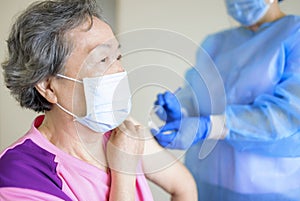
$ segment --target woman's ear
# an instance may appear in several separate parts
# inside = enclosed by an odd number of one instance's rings
[[[49,102],[54,104],[57,103],[57,97],[54,90],[53,89],[51,83],[52,83],[52,79],[50,78],[48,78],[41,81],[35,85],[36,90]]]

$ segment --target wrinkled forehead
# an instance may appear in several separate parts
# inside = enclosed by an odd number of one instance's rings
[[[74,29],[67,33],[67,36],[70,41],[72,41],[73,49],[66,63],[65,68],[66,73],[70,76],[79,78],[89,74],[94,73],[101,74],[101,72],[105,71],[105,65],[99,65],[97,70],[94,72],[90,72],[96,65],[101,64],[101,60],[112,55],[117,51],[119,44],[114,35],[109,25],[97,18],[93,18],[93,22],[89,21],[82,25]]]

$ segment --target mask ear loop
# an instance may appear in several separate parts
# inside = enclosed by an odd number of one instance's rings
[[[57,106],[62,110],[68,114],[74,117],[73,122],[74,122],[74,126],[76,131],[76,134],[81,144],[89,156],[95,160],[98,164],[99,165],[100,165],[107,168],[108,170],[108,166],[103,162],[95,157],[87,147],[87,146],[81,136],[80,136],[78,128],[76,124],[75,125],[76,119],[78,116],[72,113],[60,105],[61,104],[56,103]],[[65,78],[65,79],[73,81],[78,83],[82,83],[84,82],[73,78],[72,78],[59,74],[57,74],[58,77]]]
[[[59,104],[57,103],[55,104],[62,110],[68,114],[74,117],[73,121],[75,121],[77,120],[75,119],[79,117],[77,116],[66,109]]]
[[[83,81],[78,80],[74,78],[69,77],[61,74],[57,74],[57,76],[65,79],[73,81],[79,83],[83,83]]]
[[[68,114],[74,117],[73,121],[76,121],[76,118],[78,118],[78,116],[69,111],[59,104],[57,103],[55,104],[62,110]],[[78,80],[74,78],[69,77],[61,74],[57,74],[57,76],[65,79],[79,83],[83,83],[83,81]]]
[[[81,144],[86,151],[88,155],[92,158],[100,165],[108,169],[108,167],[106,163],[100,160],[95,156],[91,152],[87,147],[87,146],[81,136],[80,136],[78,128],[76,124],[75,125],[76,119],[78,116],[72,113],[60,105],[61,104],[56,103],[57,106],[62,110],[68,114],[74,117],[73,122],[74,122],[74,126],[76,131],[76,133]],[[58,77],[65,78],[65,79],[73,81],[78,83],[82,83],[84,82],[73,78],[72,78],[59,74],[57,74]]]

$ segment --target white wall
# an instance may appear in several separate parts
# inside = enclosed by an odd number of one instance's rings
[[[123,59],[123,63],[126,69],[130,72],[131,84],[135,93],[133,97],[134,104],[133,111],[133,116],[145,124],[149,116],[149,112],[155,99],[156,94],[167,89],[173,91],[184,82],[184,74],[187,68],[194,64],[195,60],[195,54],[200,41],[208,34],[227,27],[233,22],[226,14],[223,1],[217,0],[202,1],[200,0],[132,0],[117,0],[117,15],[116,22],[117,32],[120,37],[120,41],[122,46]],[[146,87],[138,88],[137,83],[146,85]]]

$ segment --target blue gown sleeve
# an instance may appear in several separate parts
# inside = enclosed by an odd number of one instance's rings
[[[283,59],[285,59],[285,68],[280,81],[276,84],[272,94],[263,94],[257,97],[252,104],[244,105],[233,104],[227,106],[225,111],[226,121],[226,125],[229,130],[229,132],[226,138],[227,142],[240,151],[248,151],[273,157],[300,157],[300,45],[299,34],[295,34],[296,36],[291,38],[282,45],[283,53]]]

